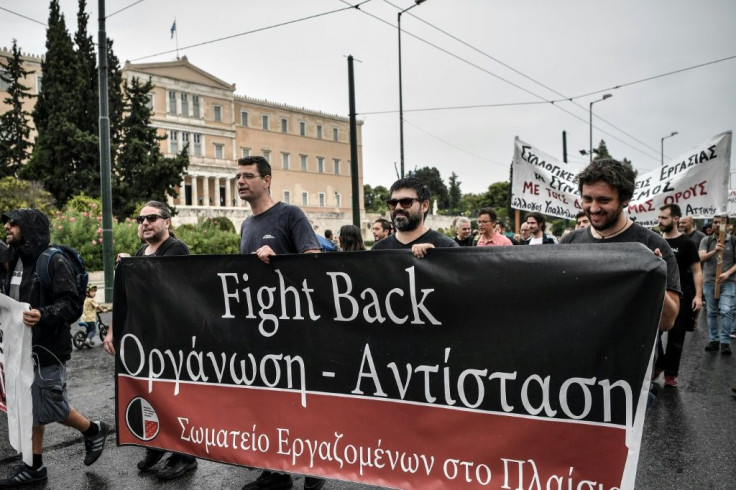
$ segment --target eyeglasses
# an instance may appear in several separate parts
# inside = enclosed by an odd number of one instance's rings
[[[478,224],[481,225],[485,225],[493,222],[494,221],[478,220]]]
[[[159,219],[167,219],[159,215],[154,214],[150,214],[152,215],[138,216],[135,221],[139,224],[143,224],[146,219],[149,223],[153,223],[155,222]]]
[[[386,201],[387,207],[388,205],[389,210],[394,210],[399,203],[402,208],[407,209],[411,207],[415,201],[421,202],[421,200],[417,198],[403,198],[399,199],[391,199]]]
[[[235,175],[236,179],[236,180],[240,180],[241,178],[245,180],[252,180],[256,178],[260,177],[260,175],[258,175],[247,173],[239,173]]]

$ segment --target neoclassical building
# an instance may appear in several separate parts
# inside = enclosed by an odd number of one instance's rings
[[[271,163],[273,171],[272,193],[275,200],[298,205],[309,215],[317,229],[350,223],[352,193],[348,118],[234,94],[236,85],[228,83],[191,64],[185,56],[176,61],[139,64],[126,63],[122,74],[128,80],[134,77],[152,80],[152,124],[169,137],[162,142],[164,153],[171,157],[189,144],[190,165],[177,198],[169,200],[178,210],[178,220],[188,223],[204,216],[227,215],[238,225],[249,213],[247,204],[239,199],[235,174],[239,157],[261,155]],[[360,202],[362,207],[362,161],[359,161]],[[361,122],[357,134],[359,160],[361,156]]]
[[[352,222],[352,187],[351,180],[349,118],[238,95],[235,85],[224,81],[190,63],[186,56],[174,61],[134,64],[126,61],[122,76],[128,80],[136,77],[144,81],[150,79],[153,85],[150,100],[152,112],[151,122],[166,139],[161,142],[163,153],[173,157],[188,143],[190,165],[179,189],[178,197],[168,199],[179,211],[175,221],[180,223],[193,222],[206,217],[225,216],[231,219],[237,227],[251,213],[248,205],[238,197],[235,175],[239,157],[251,155],[262,155],[271,163],[273,171],[272,192],[274,199],[300,206],[308,215],[318,233],[327,228],[335,229]],[[36,95],[42,83],[41,56],[23,55],[24,67],[32,73],[25,82]],[[361,121],[357,123],[358,165],[361,213],[365,222],[361,227],[367,233],[368,227],[363,208],[362,155]],[[2,104],[6,87],[0,81],[0,112],[6,109]],[[11,51],[0,48],[0,58],[11,57]],[[30,113],[35,103],[35,98],[25,102]]]

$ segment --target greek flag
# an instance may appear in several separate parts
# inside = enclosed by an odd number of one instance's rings
[[[171,38],[173,39],[175,31],[176,31],[176,21],[175,19],[170,29],[171,34]]]

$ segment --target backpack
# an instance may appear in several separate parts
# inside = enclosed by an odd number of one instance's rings
[[[41,285],[47,290],[51,289],[53,280],[52,274],[49,265],[52,258],[55,254],[60,253],[66,258],[70,265],[75,276],[75,282],[79,298],[79,306],[82,306],[86,297],[86,289],[88,284],[89,276],[85,267],[84,261],[79,253],[73,248],[64,245],[52,244],[38,257],[37,261],[35,271]]]

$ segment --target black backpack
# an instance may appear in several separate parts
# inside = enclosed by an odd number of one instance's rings
[[[75,249],[64,245],[52,244],[38,257],[35,271],[41,286],[48,290],[52,288],[53,279],[51,270],[49,266],[51,259],[55,254],[60,253],[66,258],[70,265],[75,276],[75,282],[79,298],[79,303],[80,309],[83,304],[86,297],[86,289],[88,284],[89,276],[86,270],[83,258]]]

